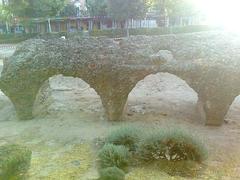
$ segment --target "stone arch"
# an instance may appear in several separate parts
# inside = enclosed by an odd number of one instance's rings
[[[50,77],[44,83],[41,87],[38,93],[34,104],[33,113],[34,117],[39,116],[45,115],[59,110],[67,112],[72,112],[76,111],[76,112],[80,110],[85,112],[88,111],[92,111],[96,112],[96,110],[100,110],[102,112],[103,109],[101,99],[97,92],[92,88],[91,88],[89,84],[80,78],[76,77],[75,78],[70,76],[68,77],[61,74]],[[53,106],[51,106],[56,103],[57,107]],[[92,103],[92,105],[89,104]]]
[[[29,70],[31,65],[30,63],[28,66],[23,66],[18,68],[16,72],[14,72],[8,71],[8,65],[4,68],[0,83],[0,86],[2,90],[10,99],[14,105],[17,115],[20,119],[27,120],[33,118],[33,109],[34,103],[36,99],[37,94],[43,83],[51,77],[55,75],[62,74],[63,76],[67,76],[76,77],[80,78],[90,85],[97,93],[100,97],[107,117],[110,120],[121,120],[128,94],[140,77],[140,79],[153,71],[151,68],[133,68],[118,66],[114,67],[111,65],[98,68],[90,68],[85,66],[75,69],[71,66],[70,68],[63,69],[62,65],[59,65],[60,67],[53,65],[45,67],[45,66],[35,69]],[[114,68],[114,72],[112,69]]]
[[[164,113],[161,114],[171,114],[170,109],[170,108],[174,108],[173,112],[175,108],[175,113],[179,113],[179,111],[185,111],[185,115],[187,114],[192,117],[193,116],[195,117],[196,108],[194,107],[196,104],[198,99],[198,95],[196,91],[184,80],[177,76],[173,74],[161,72],[158,72],[150,74],[147,75],[137,82],[130,92],[128,96],[128,101],[133,101],[128,103],[130,103],[134,104],[134,96],[141,101],[141,96],[145,98],[149,92],[152,95],[148,96],[155,102],[153,103],[159,103],[158,106],[164,109]],[[159,98],[162,101],[173,101],[168,103],[168,105],[164,105],[158,102]],[[163,86],[154,86],[154,83],[165,83],[165,85]],[[141,107],[140,106],[136,106],[136,111],[140,111]],[[185,107],[180,107],[179,105],[184,103]],[[185,98],[181,98],[182,94],[184,97],[183,93],[185,93]],[[172,94],[178,97],[171,98]],[[186,111],[188,109],[188,108],[192,110],[187,113]],[[157,108],[158,110],[158,107],[153,107],[156,105],[155,104],[151,107],[153,108]],[[160,92],[165,92],[165,96],[163,93]],[[177,92],[175,88],[178,88]],[[148,91],[143,91],[146,89]],[[176,93],[179,93],[181,93],[177,95]]]
[[[57,75],[62,74],[67,77],[77,77],[81,79],[87,83],[90,87],[94,89],[97,94],[99,95],[99,90],[98,92],[97,86],[95,86],[94,82],[90,81],[86,78],[79,76],[69,75],[71,74],[65,73],[50,73],[44,74],[40,71],[36,72],[38,73],[32,73],[30,79],[28,75],[22,76],[21,75],[21,79],[15,78],[17,79],[6,80],[6,82],[2,81],[1,84],[1,88],[3,92],[10,100],[13,104],[15,108],[17,115],[21,120],[25,120],[32,119],[33,117],[33,109],[37,94],[44,83],[50,78]],[[102,97],[100,96],[100,97],[102,101]]]
[[[165,68],[146,74],[137,80],[136,80],[134,84],[129,91],[129,94],[132,89],[136,86],[137,82],[145,78],[147,75],[152,74],[159,72],[167,72],[175,75],[183,80],[198,94],[197,111],[197,117],[203,121],[204,121],[206,125],[213,125],[218,126],[222,124],[231,104],[236,96],[239,92],[240,88],[235,86],[238,81],[236,76],[230,78],[226,76],[222,76],[222,75],[218,73],[222,71],[220,70],[212,71],[211,69],[203,74],[204,69],[199,68],[195,68],[195,71],[189,71],[185,67],[187,65],[180,65],[176,67],[178,68],[173,67],[169,68]],[[218,81],[216,84],[216,80]]]

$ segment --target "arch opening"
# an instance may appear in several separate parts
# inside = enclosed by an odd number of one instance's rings
[[[46,116],[53,116],[65,114],[71,114],[75,115],[86,114],[104,115],[104,112],[100,96],[98,94],[88,83],[80,78],[68,76],[64,76],[60,74],[51,77],[43,83],[38,92],[35,99],[33,109],[33,117]]]
[[[12,102],[9,97],[4,94],[5,93],[1,91],[1,88],[0,91],[0,121],[7,121],[11,119],[14,119],[16,116],[16,110],[15,112],[14,106]]]
[[[232,103],[229,108],[227,113],[225,117],[225,122],[229,123],[233,123],[238,124],[240,121],[240,112],[239,114],[240,110],[239,112],[240,108],[240,95],[239,95],[235,97]]]
[[[148,75],[143,79],[138,82],[129,94],[128,98],[127,107],[127,114],[130,118],[135,116],[139,119],[139,115],[148,117],[156,119],[167,116],[172,117],[179,119],[186,119],[195,120],[197,116],[197,109],[198,95],[185,81],[178,77],[172,74],[168,73],[157,73]]]

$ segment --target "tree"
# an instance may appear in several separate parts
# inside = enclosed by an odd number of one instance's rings
[[[100,29],[101,29],[102,25],[103,17],[107,16],[107,0],[86,0],[87,15],[90,15],[92,17],[97,17]]]
[[[49,30],[51,33],[50,17],[58,16],[63,9],[66,3],[66,0],[9,0],[8,4],[6,5],[6,9],[14,15],[14,16],[19,18],[20,20],[26,24],[26,22],[29,22],[29,18],[33,18],[46,17],[48,18],[48,22]]]
[[[191,0],[165,0],[165,6],[170,17],[171,16],[179,16],[192,15],[196,12],[194,8],[193,1]]]
[[[6,7],[4,3],[0,6],[0,20],[5,23],[6,31],[8,34],[9,30],[9,24],[11,21],[13,17],[12,16],[11,12],[8,11],[8,9],[6,9]]]
[[[196,8],[195,8],[192,0],[153,0],[152,6],[154,6],[155,10],[158,10],[160,17],[162,17],[166,15],[170,18],[174,19],[185,16],[191,16],[196,14],[197,13],[198,13]]]
[[[107,14],[107,0],[86,0],[86,5],[88,13],[91,16],[106,16]]]
[[[7,4],[5,1],[5,9],[6,9],[10,12],[15,16],[22,17],[26,15],[26,9],[28,8],[29,4],[29,0],[9,0]]]
[[[137,18],[141,18],[145,16],[146,14],[147,9],[147,5],[146,0],[108,0],[108,13],[110,17],[111,17],[118,22],[125,22],[129,20],[130,19]],[[129,36],[128,22],[127,25],[127,36]]]
[[[27,0],[29,1],[28,5],[26,9],[26,13],[25,15],[29,17],[53,17],[59,15],[59,14],[64,8],[66,4],[66,1],[64,0]]]
[[[52,17],[58,15],[63,9],[66,4],[66,0],[9,0],[9,2],[6,6],[7,9],[15,15],[13,16],[22,17]]]
[[[76,16],[77,16],[77,12],[78,8],[73,4],[67,4],[64,8],[60,13],[60,16],[67,17],[73,16],[71,17]]]

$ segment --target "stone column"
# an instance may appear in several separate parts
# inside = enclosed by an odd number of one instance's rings
[[[206,125],[208,125],[219,126],[223,124],[225,117],[228,111],[231,104],[228,104],[217,102],[206,100],[208,101],[203,102],[203,110],[205,111],[206,121]]]
[[[231,105],[234,100],[235,96],[227,96],[227,94],[224,98],[224,96],[217,96],[204,98],[200,96],[197,104],[198,116],[198,118],[200,118],[203,120],[205,120],[205,124],[208,125],[218,126],[222,125],[229,109]],[[221,91],[219,88],[218,91]]]
[[[101,96],[102,103],[104,107],[106,115],[108,119],[109,120],[113,121],[117,121],[122,120],[122,118],[126,103],[128,95],[127,94],[123,95],[120,95],[116,93],[111,94],[110,92],[110,94],[106,94]]]
[[[23,91],[17,91],[9,93],[8,91],[2,89],[6,96],[8,96],[11,101],[13,104],[15,108],[17,115],[20,120],[29,120],[33,118],[33,106],[35,101],[36,95],[37,94],[35,90],[33,91],[30,90],[28,93],[27,90],[22,92]]]

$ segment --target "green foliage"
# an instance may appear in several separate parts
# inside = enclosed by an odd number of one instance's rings
[[[169,16],[189,16],[193,15],[197,12],[196,8],[195,8],[192,0],[169,0],[165,1],[165,7]]]
[[[13,16],[11,11],[10,10],[8,6],[7,6],[5,1],[4,0],[0,6],[0,20],[2,21],[2,25],[4,22],[5,28],[5,30],[4,31],[8,33],[10,29],[9,24],[10,26],[10,24],[13,20]]]
[[[138,151],[139,158],[146,162],[149,162],[161,160],[161,159],[171,161],[179,161],[190,160],[200,162],[206,159],[207,155],[207,151],[204,146],[202,142],[197,138],[192,135],[187,133],[186,130],[175,128],[171,128],[173,129],[164,130],[166,129],[161,129],[148,135],[139,143],[138,147]]]
[[[30,166],[31,156],[31,151],[24,147],[17,145],[3,145],[5,146],[0,146],[0,179],[6,180],[9,179],[19,179],[23,177],[27,172]]]
[[[28,5],[26,8],[26,16],[29,17],[50,17],[58,15],[63,9],[65,5],[65,0],[28,0]]]
[[[102,170],[100,170],[100,176],[99,180],[124,180],[125,178],[125,172],[120,169],[116,167],[109,167],[107,168],[106,168]]]
[[[198,11],[194,5],[194,2],[191,0],[152,0],[151,3],[151,5],[155,7],[153,8],[157,10],[160,9],[164,12],[160,12],[160,14],[164,14],[165,12],[166,10],[167,15],[171,17],[174,16],[190,16],[196,14]]]
[[[175,27],[170,27],[152,28],[145,28],[129,29],[130,34],[133,35],[150,35],[148,36],[155,35],[174,34],[184,33],[199,32],[204,31],[215,30],[218,28],[209,26],[201,25],[197,25],[199,26],[193,26]],[[115,29],[113,30],[96,30],[91,32],[90,35],[93,36],[105,36],[113,38],[118,37],[124,37],[126,32],[121,29]]]
[[[54,16],[58,15],[60,11],[64,8],[65,4],[65,0],[11,0],[7,6],[6,6],[9,12],[10,11],[14,16],[23,17],[45,17]]]
[[[31,38],[33,38],[38,34],[3,34],[5,35],[0,35],[0,44],[12,44],[21,42]]]
[[[106,143],[109,143],[117,145],[122,145],[126,147],[131,151],[135,151],[136,149],[137,143],[138,143],[140,139],[139,135],[140,137],[141,132],[139,128],[131,126],[122,126],[124,127],[120,127],[120,128],[113,131],[108,135],[106,139]]]
[[[106,144],[100,151],[98,155],[99,159],[100,166],[101,168],[114,167],[114,166],[119,168],[123,170],[126,170],[129,164],[129,160],[130,156],[128,150],[128,149],[123,146],[118,146],[111,144]]]
[[[64,8],[60,13],[60,16],[65,17],[72,17],[77,16],[77,9],[74,4],[67,4]]]
[[[4,21],[10,21],[12,19],[12,15],[10,11],[7,9],[5,5],[0,5],[0,19]]]
[[[87,0],[86,3],[87,10],[90,16],[106,16],[107,14],[107,0]]]
[[[26,11],[29,5],[29,0],[10,0],[8,4],[7,2],[5,5],[5,8],[12,14],[14,14],[14,16],[26,17]]]
[[[145,0],[108,0],[108,12],[109,16],[118,21],[123,21],[132,18],[139,18],[144,17],[147,11],[147,5]]]

